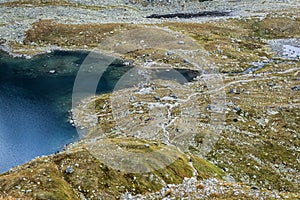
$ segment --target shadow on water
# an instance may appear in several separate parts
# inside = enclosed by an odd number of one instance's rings
[[[79,140],[76,129],[68,123],[68,113],[71,108],[72,102],[72,92],[75,79],[80,66],[90,52],[74,51],[55,51],[51,53],[35,56],[31,59],[18,58],[14,58],[3,52],[0,52],[0,172],[7,171],[12,167],[26,162],[33,158],[38,156],[51,154],[62,149],[65,144]],[[123,64],[121,60],[115,60],[105,71],[98,84],[97,93],[111,92],[120,78],[132,68]],[[180,70],[179,72],[187,81],[191,81],[198,74],[188,70]],[[157,70],[155,73],[158,78],[170,79],[174,79],[173,75],[164,70]],[[102,64],[96,60],[89,64]],[[92,72],[89,76],[93,76]]]

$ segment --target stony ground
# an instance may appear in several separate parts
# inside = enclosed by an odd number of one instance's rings
[[[72,111],[72,123],[81,129],[88,129],[81,142],[72,145],[59,154],[35,159],[0,176],[0,198],[26,197],[40,199],[163,199],[299,199],[300,173],[299,93],[300,89],[300,24],[299,1],[215,1],[176,3],[148,5],[140,1],[56,1],[1,1],[0,35],[2,48],[13,54],[30,55],[56,49],[85,49],[105,52],[123,59],[125,63],[136,66],[119,80],[119,89],[110,94],[85,98]],[[144,17],[153,14],[208,11],[230,11],[230,16],[183,19],[152,19]],[[189,69],[195,78],[188,83],[178,69]],[[157,70],[165,71],[163,80],[157,76]],[[137,81],[133,87],[121,88],[131,81]],[[183,84],[175,81],[184,80]]]

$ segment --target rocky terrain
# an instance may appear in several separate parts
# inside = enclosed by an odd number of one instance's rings
[[[21,198],[38,199],[300,199],[300,118],[299,114],[300,72],[300,24],[299,1],[224,1],[187,1],[183,2],[158,1],[85,1],[79,0],[59,1],[1,1],[0,8],[3,17],[0,22],[1,47],[13,55],[29,57],[39,53],[61,49],[73,50],[82,49],[104,53],[122,60],[134,68],[121,77],[112,93],[91,96],[76,102],[69,120],[80,130],[87,130],[81,136],[82,140],[67,147],[57,154],[37,158],[0,175],[0,198],[7,199]],[[146,16],[180,13],[198,13],[206,11],[229,12],[228,16],[215,16],[183,18],[150,18]],[[188,81],[179,73],[179,69],[189,70],[194,78]],[[92,54],[86,58],[86,63],[94,63],[96,54]],[[165,70],[164,75],[155,77],[155,70]],[[81,69],[96,73],[98,68]],[[135,82],[131,86],[127,86],[128,82]]]

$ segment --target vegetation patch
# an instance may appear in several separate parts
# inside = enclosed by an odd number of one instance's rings
[[[82,140],[79,144],[72,145],[65,151],[58,154],[33,160],[27,164],[14,169],[0,176],[0,197],[9,198],[27,198],[50,199],[70,199],[75,200],[83,197],[91,199],[103,198],[108,199],[119,199],[122,193],[129,192],[133,194],[143,194],[157,191],[166,184],[178,184],[182,182],[185,177],[191,177],[194,171],[189,164],[189,159],[185,155],[178,152],[179,158],[172,163],[164,168],[142,173],[130,173],[116,170],[106,165],[83,147],[87,141]],[[147,143],[151,144],[153,142],[133,138],[123,139],[111,139],[112,144],[122,144],[128,150],[134,151]],[[202,159],[195,157],[193,163],[203,167],[199,168],[197,166],[198,173],[206,177],[210,177],[212,171],[220,171],[215,166],[208,164]],[[158,142],[153,148],[165,148],[166,146]]]
[[[201,181],[201,179],[206,179],[212,177],[216,177],[220,179],[225,175],[224,171],[214,165],[206,160],[202,159],[197,156],[193,156],[192,159],[193,165],[195,169],[196,169],[198,173],[198,177]]]
[[[32,25],[33,28],[26,32],[26,38],[23,43],[26,45],[34,44],[35,43],[41,45],[56,45],[62,47],[67,47],[71,46],[82,47],[85,45],[88,47],[97,47],[101,41],[110,36],[121,32],[128,29],[134,28],[134,25],[122,24],[112,23],[114,24],[62,24],[58,23],[53,20],[48,20],[44,19],[37,22]]]

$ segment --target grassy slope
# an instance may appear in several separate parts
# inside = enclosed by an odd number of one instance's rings
[[[158,191],[165,183],[181,183],[184,177],[192,177],[193,170],[190,166],[187,156],[179,152],[175,152],[179,155],[177,160],[165,168],[155,170],[151,172],[139,173],[128,173],[113,169],[97,159],[84,148],[85,140],[71,147],[65,152],[60,153],[56,155],[35,159],[26,164],[15,169],[0,176],[0,197],[27,197],[41,199],[73,199],[71,200],[79,199],[80,194],[88,198],[94,199],[99,196],[101,196],[106,199],[110,199],[119,198],[121,193],[129,192],[136,194]],[[221,170],[204,160],[199,158],[194,158],[194,164],[199,174],[198,178],[201,179],[211,177],[221,178],[223,174]],[[125,148],[129,151],[147,151],[159,148],[169,148],[162,144],[151,145],[149,149],[144,146],[147,141],[132,139],[111,139],[110,142],[117,145],[126,144]],[[72,166],[75,171],[71,174],[65,173],[67,166]],[[94,145],[98,144],[95,141]]]

